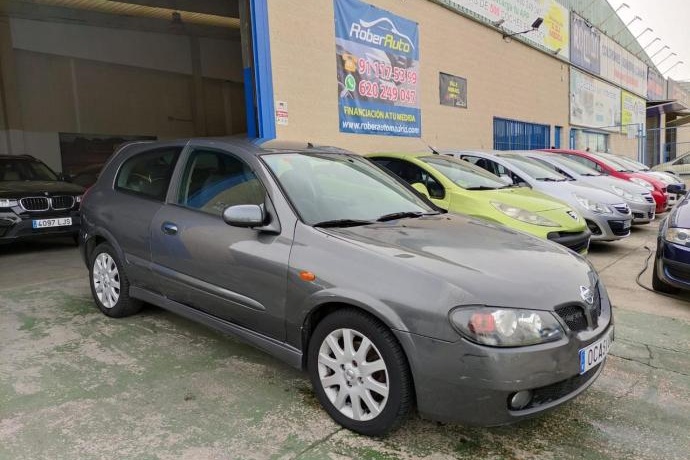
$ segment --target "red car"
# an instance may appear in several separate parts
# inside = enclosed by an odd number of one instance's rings
[[[600,172],[611,176],[630,181],[646,188],[650,191],[656,204],[656,213],[661,213],[666,211],[669,204],[668,195],[666,188],[666,184],[662,181],[648,175],[626,169],[623,165],[593,153],[578,150],[558,149],[542,149],[546,152],[562,154],[573,160],[585,165]]]

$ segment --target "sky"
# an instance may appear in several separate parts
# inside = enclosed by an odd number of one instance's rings
[[[615,9],[625,3],[630,6],[621,8],[618,14],[626,24],[636,16],[640,16],[641,20],[635,20],[629,28],[633,35],[637,36],[648,27],[652,28],[653,32],[648,31],[638,39],[642,46],[646,46],[656,38],[661,38],[646,50],[650,57],[665,46],[670,47],[655,55],[653,60],[665,76],[675,80],[690,81],[690,0],[608,0],[610,5]],[[680,60],[685,62],[666,71]],[[663,60],[672,53],[678,54]]]

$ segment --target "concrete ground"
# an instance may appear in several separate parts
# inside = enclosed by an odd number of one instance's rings
[[[0,249],[0,459],[72,459],[77,458],[206,459],[247,458],[322,459],[462,458],[471,459],[688,459],[690,447],[690,296],[677,300],[646,291],[634,282],[649,252],[643,246],[654,247],[656,224],[635,228],[632,236],[624,241],[593,246],[589,256],[607,284],[615,308],[616,342],[601,378],[576,401],[534,420],[512,426],[489,429],[437,424],[414,417],[385,439],[368,439],[338,427],[318,405],[305,375],[246,345],[151,306],[135,317],[115,321],[99,314],[91,299],[84,267],[70,242],[40,243]],[[650,271],[642,279],[650,286]]]

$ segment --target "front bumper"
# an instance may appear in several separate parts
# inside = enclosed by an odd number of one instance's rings
[[[602,371],[605,361],[580,376],[579,350],[597,341],[613,328],[610,303],[603,286],[600,291],[602,299],[602,314],[600,324],[594,329],[586,329],[576,333],[568,331],[566,337],[556,342],[526,347],[508,348],[497,348],[478,345],[463,339],[453,342],[447,342],[396,330],[396,334],[406,350],[414,376],[418,410],[423,417],[446,422],[457,422],[473,425],[492,426],[508,424],[532,417],[573,399],[593,383]],[[514,410],[509,407],[509,400],[514,393],[530,389],[534,398],[524,409]]]
[[[572,250],[580,254],[585,254],[588,252],[591,233],[588,229],[584,231],[572,233],[566,232],[551,232],[547,235],[547,239],[549,240],[567,247]]]
[[[657,263],[657,272],[660,278],[667,284],[681,289],[690,290],[690,248],[665,241],[661,239],[658,244],[657,249],[657,255],[654,262]]]
[[[637,202],[627,202],[627,203],[631,210],[633,218],[632,224],[643,224],[648,223],[654,220],[656,213],[656,207],[654,201],[650,202],[641,203]],[[651,194],[650,197],[651,200]]]
[[[664,192],[656,189],[651,192],[652,196],[656,205],[656,212],[657,214],[665,212],[667,210],[668,202],[668,195]]]
[[[591,241],[615,241],[629,236],[633,217],[631,213],[624,214],[617,211],[612,214],[597,214],[587,211],[582,213],[588,227],[592,234]]]
[[[74,210],[70,211],[33,213],[28,213],[18,214],[14,212],[0,212],[0,243],[6,244],[18,240],[77,235],[80,229],[81,221],[79,211]],[[72,220],[72,226],[51,227],[38,229],[32,228],[32,221],[35,219],[50,219],[65,218],[69,216]]]

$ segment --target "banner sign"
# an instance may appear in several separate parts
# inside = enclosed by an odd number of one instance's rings
[[[626,91],[622,91],[621,98],[621,115],[622,133],[637,134],[640,127],[643,131],[646,120],[646,100]]]
[[[675,81],[669,78],[668,81],[668,100],[675,100],[683,104],[688,108],[690,108],[690,93]]]
[[[647,67],[642,61],[626,50],[620,45],[607,36],[601,35],[601,70],[600,75],[604,78],[632,92],[641,96],[646,97],[647,93]]]
[[[661,74],[657,72],[652,68],[648,68],[647,89],[647,99],[651,101],[658,101],[666,99],[666,81]]]
[[[336,48],[340,132],[415,137],[421,137],[421,114],[419,100],[419,48],[417,23],[357,0],[334,0]]]
[[[599,75],[601,70],[600,53],[601,34],[599,30],[592,26],[584,19],[575,13],[571,13],[570,44],[570,59],[571,63],[581,67],[595,74]]]
[[[570,44],[569,33],[570,26],[569,11],[555,0],[443,0],[443,4],[459,11],[466,10],[489,22],[506,21],[500,26],[509,33],[530,30],[533,22],[539,17],[543,18],[543,23],[538,30],[521,35],[522,39],[550,50],[567,59],[569,55],[569,48]]]
[[[467,108],[467,80],[464,78],[440,72],[439,77],[440,103],[443,105],[462,108]]]
[[[571,67],[570,78],[570,123],[579,126],[602,129],[610,131],[619,131],[619,126],[621,122],[621,93],[620,89],[577,70]]]

